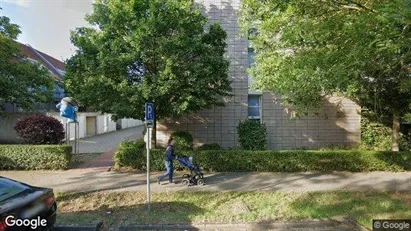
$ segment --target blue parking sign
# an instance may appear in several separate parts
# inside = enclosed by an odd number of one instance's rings
[[[145,121],[148,123],[152,123],[155,119],[155,114],[154,107],[153,103],[146,103],[145,106]]]

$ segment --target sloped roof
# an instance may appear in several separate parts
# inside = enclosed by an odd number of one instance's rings
[[[65,68],[65,66],[63,62],[52,57],[42,52],[35,49],[29,45],[18,43],[23,54],[29,57],[30,58],[35,60],[39,62],[51,72],[57,79],[61,80],[64,74]]]

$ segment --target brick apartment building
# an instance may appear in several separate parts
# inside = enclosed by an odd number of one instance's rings
[[[227,42],[228,46],[226,54],[231,63],[229,69],[229,77],[231,78],[234,97],[226,99],[227,105],[223,108],[215,108],[183,117],[176,121],[167,120],[159,121],[157,129],[157,142],[158,146],[164,146],[171,133],[175,131],[188,131],[193,135],[196,145],[208,143],[217,143],[225,148],[238,147],[237,125],[239,121],[249,118],[258,119],[267,125],[268,133],[268,143],[270,149],[319,148],[335,144],[342,145],[351,145],[360,142],[360,123],[359,106],[347,99],[335,97],[325,101],[319,116],[312,116],[299,119],[290,119],[292,112],[280,104],[282,97],[272,92],[257,92],[249,90],[252,82],[247,73],[247,69],[253,63],[253,50],[249,45],[247,38],[240,37],[240,30],[238,22],[238,16],[241,0],[205,0],[197,2],[203,4],[207,15],[211,23],[220,22],[227,32],[228,37]]]

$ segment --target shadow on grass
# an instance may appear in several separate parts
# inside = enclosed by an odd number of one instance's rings
[[[147,206],[146,204],[140,204],[128,206],[110,206],[104,205],[96,209],[88,211],[87,210],[76,212],[63,212],[58,214],[57,225],[94,225],[98,221],[103,221],[106,226],[112,228],[118,228],[122,226],[130,226],[137,225],[141,226],[148,225],[177,224],[190,225],[191,221],[190,217],[204,213],[203,210],[191,203],[183,202],[155,202],[150,204],[150,213],[148,213]]]
[[[325,194],[318,192],[312,192],[301,196],[292,202],[290,206],[297,214],[303,218],[321,219],[325,218],[348,217],[367,227],[371,227],[372,219],[404,219],[411,216],[411,211],[408,209],[411,204],[411,198],[405,193],[391,193],[369,192],[358,193],[348,192],[334,192]]]

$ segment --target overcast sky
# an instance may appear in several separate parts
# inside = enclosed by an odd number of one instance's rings
[[[93,0],[0,0],[0,7],[4,10],[0,11],[0,15],[4,15],[10,18],[12,22],[19,25],[22,32],[18,39],[21,43],[29,44],[33,47],[60,60],[68,59],[73,54],[75,49],[72,45],[69,38],[70,30],[87,25],[84,16],[92,11],[92,4]]]

